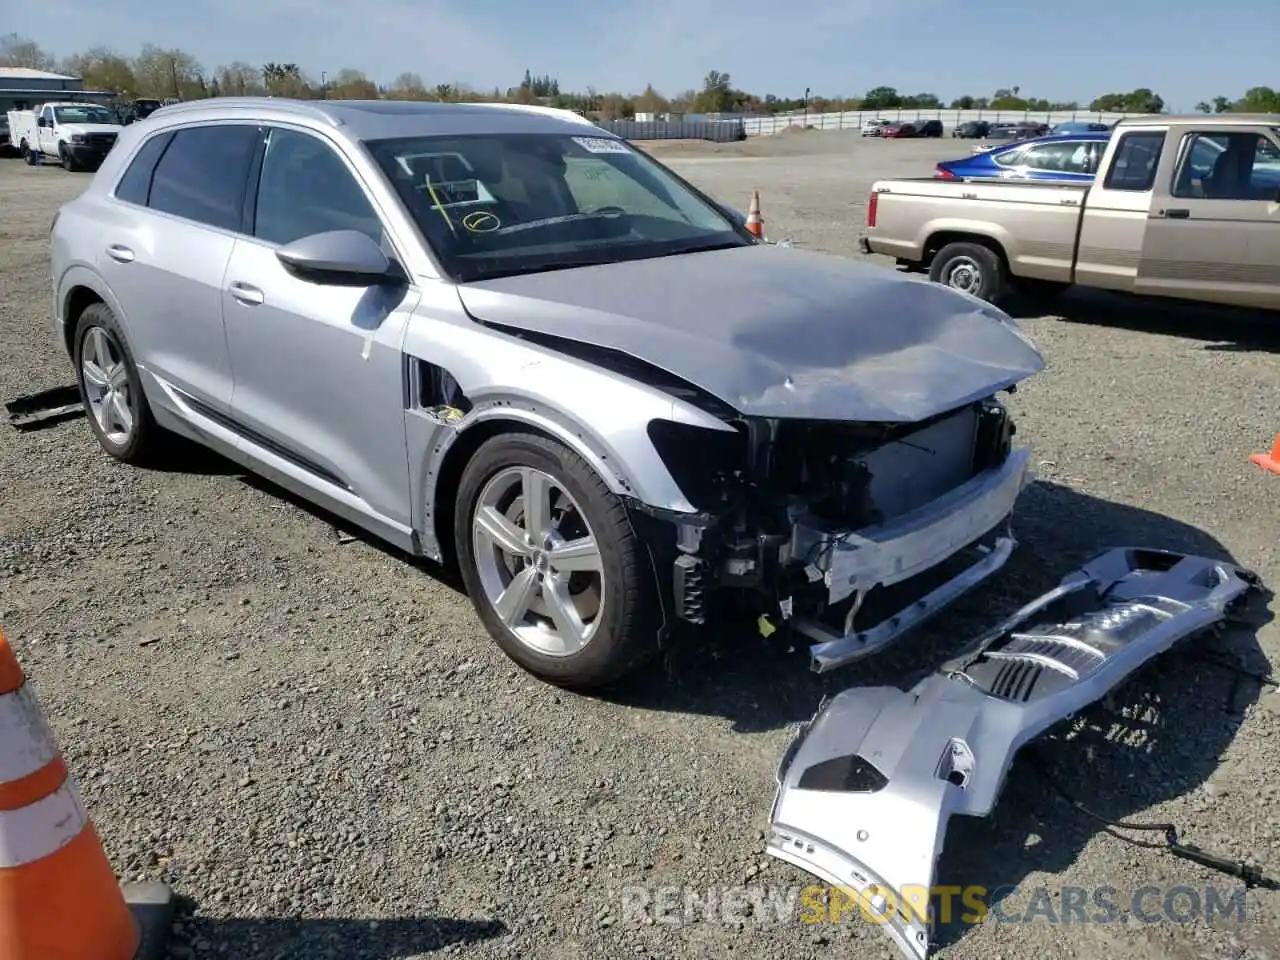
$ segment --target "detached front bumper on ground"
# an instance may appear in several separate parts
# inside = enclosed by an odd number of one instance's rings
[[[1023,745],[1121,684],[1133,671],[1180,640],[1220,622],[1258,581],[1251,573],[1226,562],[1162,551],[1120,548],[1104,553],[1066,577],[1058,587],[1023,608],[907,692],[891,687],[852,688],[827,701],[803,728],[780,763],[768,852],[864,899],[871,911],[884,917],[883,929],[910,959],[923,960],[930,951],[929,896],[950,815],[986,816],[992,811],[1015,754]]]

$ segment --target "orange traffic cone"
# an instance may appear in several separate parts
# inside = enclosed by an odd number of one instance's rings
[[[5,960],[133,960],[146,943],[144,927],[135,918],[106,857],[98,835],[87,814],[38,703],[9,644],[0,631],[0,956]]]
[[[752,234],[760,239],[764,239],[764,227],[760,209],[759,195],[758,191],[753,191],[752,199],[750,204],[746,221],[746,229]]]
[[[1280,434],[1277,434],[1272,448],[1269,453],[1259,453],[1249,456],[1249,461],[1275,474],[1280,474]]]

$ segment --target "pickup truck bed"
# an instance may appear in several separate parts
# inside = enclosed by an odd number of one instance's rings
[[[1125,121],[1118,125],[1091,184],[1015,180],[955,180],[908,178],[877,181],[869,198],[863,251],[891,256],[908,269],[929,272],[930,278],[996,302],[1011,291],[1038,294],[1058,292],[1073,284],[1133,293],[1267,309],[1280,309],[1280,117],[1214,115],[1191,118],[1153,117]]]

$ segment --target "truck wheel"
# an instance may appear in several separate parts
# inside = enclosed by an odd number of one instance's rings
[[[129,463],[137,464],[151,461],[162,444],[161,428],[156,424],[143,391],[133,356],[112,311],[104,303],[95,303],[84,309],[77,323],[74,339],[74,359],[81,398],[90,426],[102,448],[113,458]]]
[[[70,172],[74,172],[78,169],[78,165],[73,158],[64,145],[60,145],[59,152],[61,163],[64,169]]]
[[[1007,284],[1007,271],[1000,256],[983,245],[969,242],[954,242],[946,245],[936,254],[931,262],[929,276],[932,281],[966,292],[992,303],[996,303],[1005,295]]]
[[[634,532],[623,503],[580,456],[554,440],[530,433],[509,433],[490,438],[475,452],[460,480],[455,512],[454,535],[462,577],[480,619],[503,652],[528,672],[558,686],[583,690],[605,685],[633,669],[656,651],[661,608],[646,550]]]
[[[35,166],[39,164],[40,160],[40,156],[39,152],[32,150],[24,140],[20,148],[26,163],[30,166]]]

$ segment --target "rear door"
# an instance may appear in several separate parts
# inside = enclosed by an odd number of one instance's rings
[[[1280,142],[1273,132],[1258,127],[1209,125],[1184,127],[1161,171],[1155,203],[1149,217],[1135,290],[1143,294],[1177,297],[1249,307],[1280,307]]]
[[[1114,145],[1106,168],[1089,189],[1077,247],[1075,279],[1078,284],[1131,292],[1136,282],[1160,162],[1168,135],[1168,127],[1142,125],[1119,130],[1111,140]]]
[[[122,208],[103,228],[97,266],[122,307],[126,329],[140,367],[199,406],[221,413],[228,411],[233,387],[222,315],[222,280],[241,223],[250,162],[261,134],[255,125],[218,123],[186,127],[151,137],[139,147],[112,197]]]

